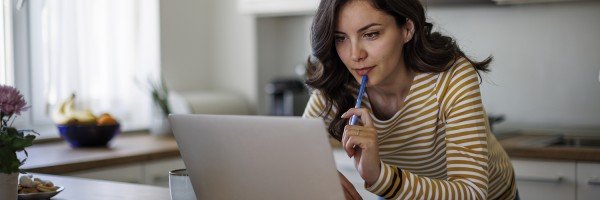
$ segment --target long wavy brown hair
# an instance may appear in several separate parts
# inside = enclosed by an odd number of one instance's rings
[[[334,40],[338,12],[343,5],[352,0],[321,0],[311,27],[311,36],[312,56],[308,60],[305,83],[311,88],[319,90],[326,100],[325,110],[319,114],[324,117],[332,112],[334,117],[328,128],[330,135],[340,141],[347,121],[340,117],[343,113],[354,106],[354,98],[349,88],[358,87],[358,83],[354,79],[341,60],[336,51]],[[489,71],[488,66],[492,59],[491,55],[482,62],[477,62],[468,58],[451,37],[445,36],[438,32],[432,31],[433,24],[426,21],[425,10],[419,0],[370,0],[371,5],[376,9],[393,16],[398,27],[404,26],[408,19],[413,21],[415,30],[413,39],[404,45],[403,57],[409,70],[424,73],[430,72],[437,73],[447,71],[460,57],[464,57],[473,65],[476,70],[485,72]]]

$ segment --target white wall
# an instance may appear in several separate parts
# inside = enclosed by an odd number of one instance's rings
[[[313,18],[309,16],[295,16],[293,17],[266,17],[257,19],[257,30],[258,82],[258,102],[259,114],[266,114],[270,111],[267,105],[269,101],[268,97],[264,89],[267,84],[277,78],[286,78],[305,79],[296,74],[295,69],[298,65],[304,66],[311,51],[310,48],[309,34],[310,24]]]
[[[254,16],[239,14],[236,0],[211,0],[207,1],[189,0],[166,0],[161,2],[160,8],[161,22],[161,63],[163,72],[170,88],[179,91],[216,90],[234,92],[242,95],[251,106],[251,111],[255,112],[257,95],[256,86],[255,31]]]
[[[213,30],[212,1],[182,0],[162,0],[160,3],[160,24],[161,54],[161,68],[169,87],[175,90],[186,90],[209,89],[214,87],[213,75],[213,62],[214,53],[212,49]]]
[[[600,2],[582,2],[578,3],[562,3],[509,6],[497,6],[493,5],[450,7],[430,7],[428,16],[446,32],[457,39],[459,43],[467,53],[481,59],[491,54],[495,57],[492,67],[492,72],[485,76],[482,91],[485,105],[488,113],[505,114],[508,120],[498,126],[499,130],[519,128],[541,129],[600,130],[600,85],[599,81],[600,65],[600,8]]]
[[[216,85],[215,89],[231,91],[241,94],[245,97],[251,107],[251,112],[256,112],[256,107],[258,95],[257,88],[256,45],[255,38],[256,38],[255,21],[254,17],[249,15],[239,13],[237,7],[237,0],[215,0],[214,15],[213,21],[214,25],[212,43],[212,50],[214,53],[214,62],[212,68],[214,68],[213,80]]]

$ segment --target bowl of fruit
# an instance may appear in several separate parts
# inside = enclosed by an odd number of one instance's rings
[[[53,117],[59,131],[61,137],[67,141],[73,148],[82,147],[98,147],[107,146],[114,136],[120,133],[120,125],[116,119],[108,113],[104,113],[98,117],[92,113],[89,109],[82,110],[82,111],[75,109],[74,102],[75,96],[73,95],[68,100],[60,104]]]

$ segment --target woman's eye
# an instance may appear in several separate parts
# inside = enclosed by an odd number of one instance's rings
[[[343,42],[346,38],[347,37],[341,36],[335,36],[335,43],[339,43]]]
[[[366,37],[368,39],[374,39],[378,37],[379,36],[379,32],[369,32],[371,33],[367,33],[363,36]]]

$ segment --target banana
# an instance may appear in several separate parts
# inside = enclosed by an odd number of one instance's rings
[[[95,124],[97,118],[91,110],[87,109],[82,111],[76,109],[75,104],[75,94],[72,94],[69,98],[59,104],[55,112],[52,113],[52,118],[55,123],[60,124],[83,124],[87,125],[91,124]]]
[[[76,95],[74,94],[72,94],[68,99],[65,104],[66,104],[64,108],[63,115],[70,117],[76,110],[75,105],[75,101]]]
[[[79,124],[96,124],[96,120],[97,120],[96,116],[93,114],[91,110],[87,109],[83,111],[78,111],[74,112],[74,116],[77,120]]]
[[[75,96],[73,93],[69,98],[65,100],[60,103],[59,104],[57,108],[52,114],[52,118],[55,123],[60,124],[65,124],[69,121],[70,115],[70,114],[74,109],[75,111],[74,104]]]

